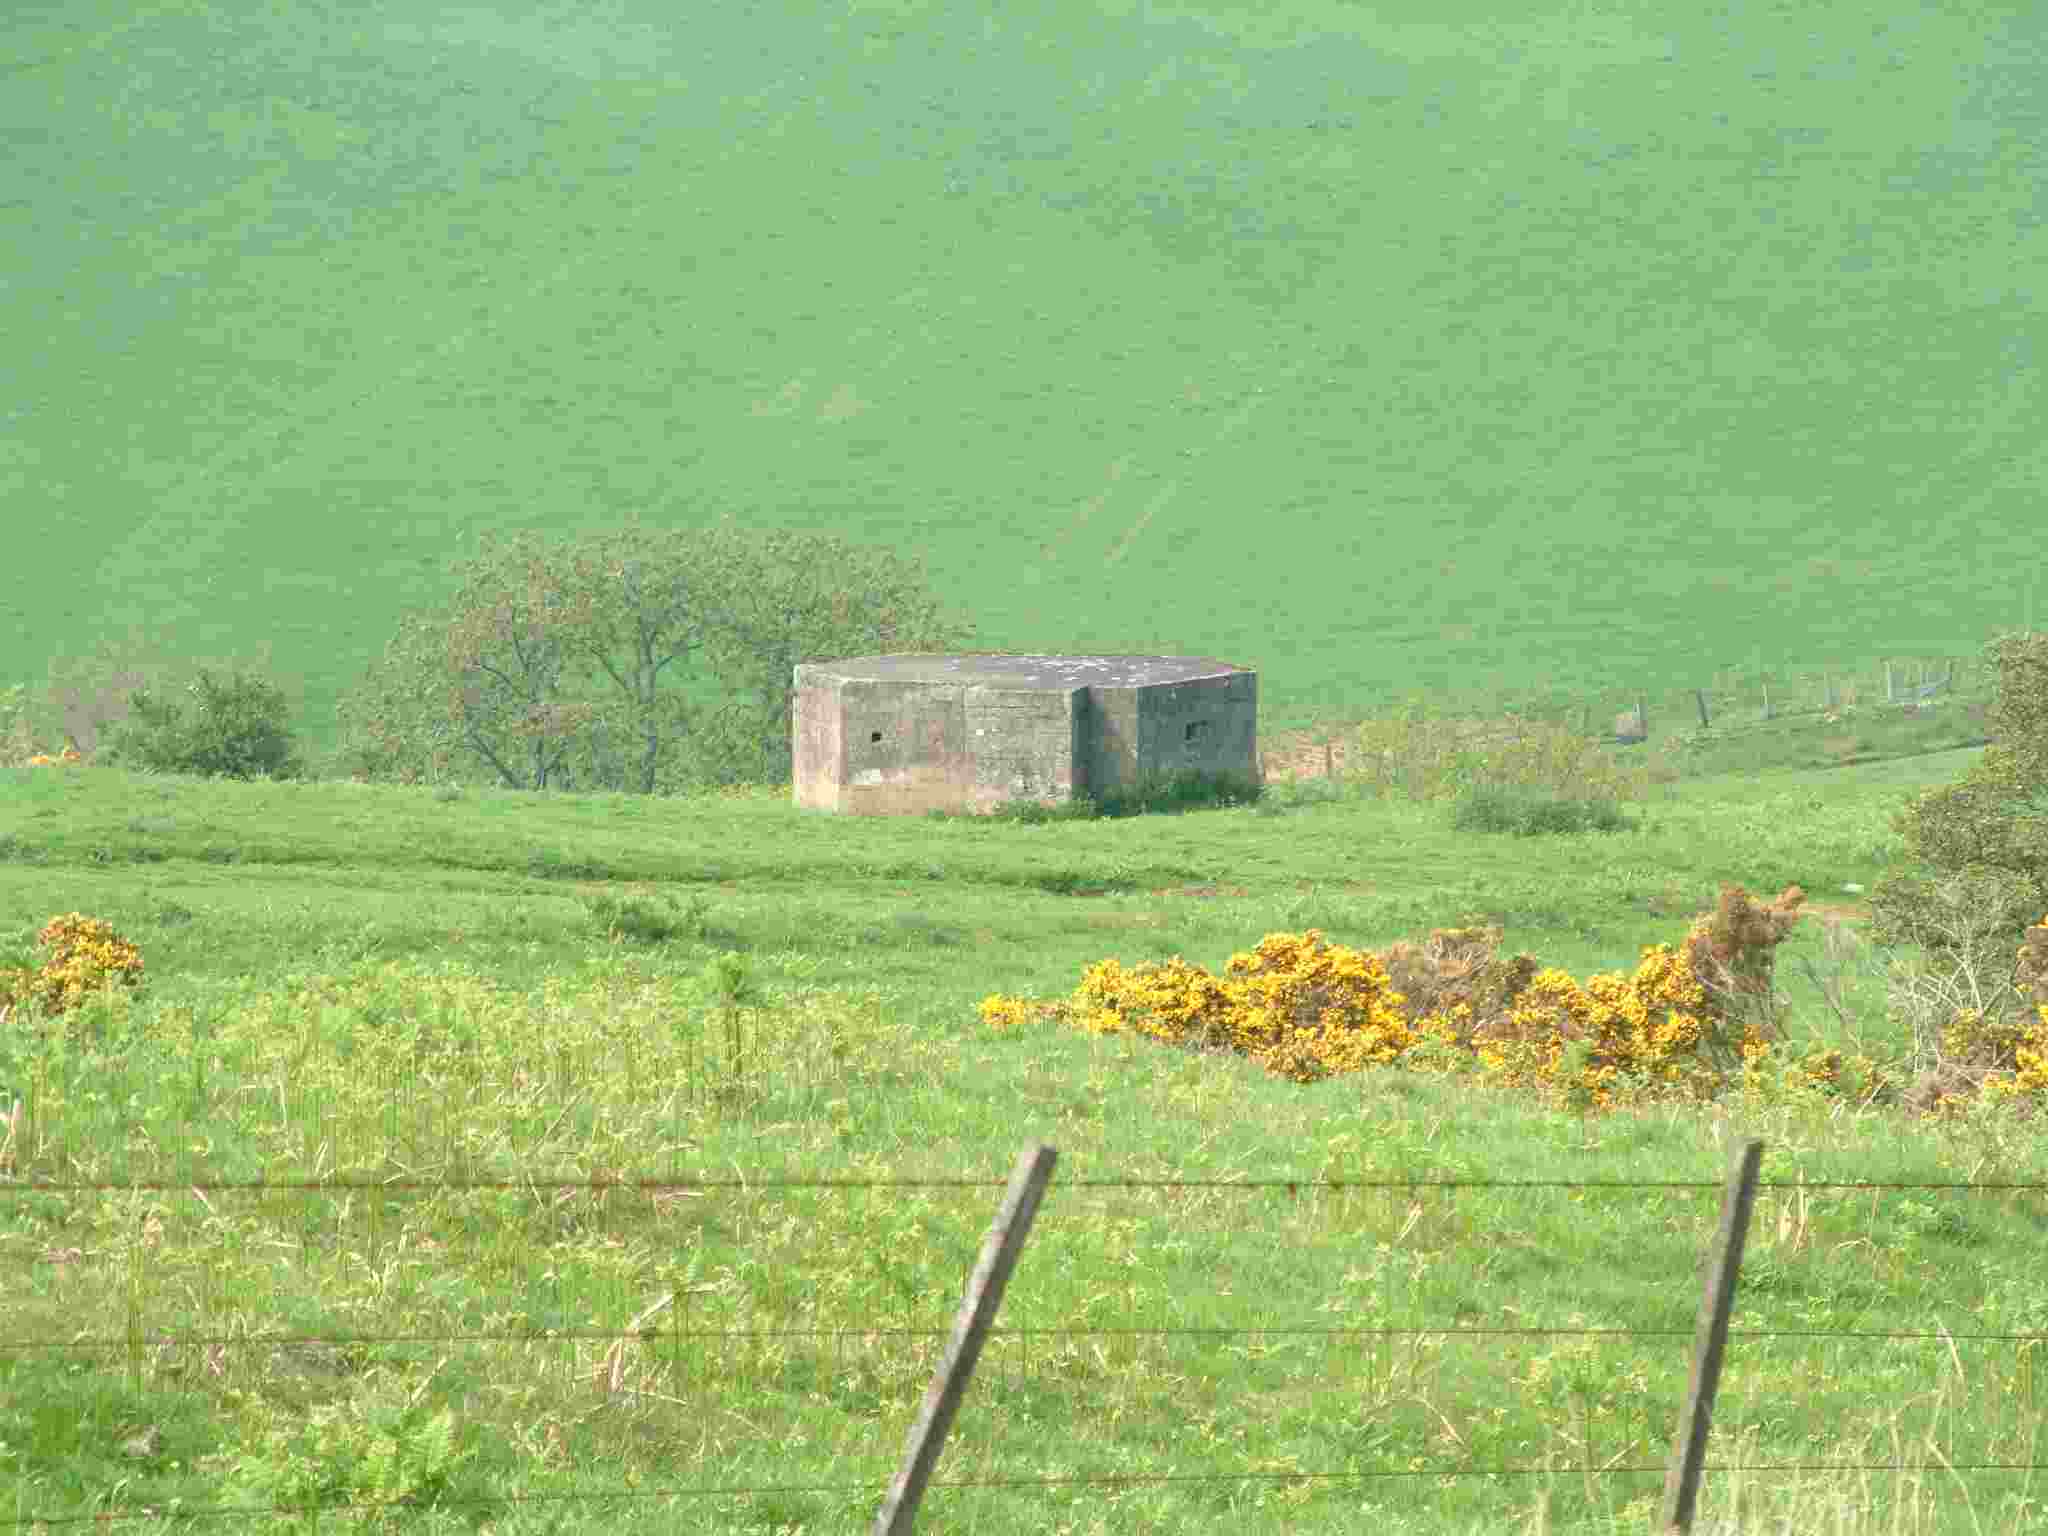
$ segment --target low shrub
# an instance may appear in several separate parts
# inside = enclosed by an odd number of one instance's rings
[[[584,905],[594,925],[609,940],[623,940],[641,944],[660,944],[679,937],[703,941],[709,934],[709,921],[705,899],[697,892],[680,899],[664,890],[657,901],[651,896],[629,894],[622,898],[601,892],[584,898]]]
[[[1126,971],[1113,958],[1086,970],[1072,1006],[1080,1026],[1101,1033],[1129,1032],[1195,1048],[1230,1050],[1246,1056],[1282,1076],[1304,1082],[1395,1060],[1416,1038],[1376,956],[1324,944],[1319,930],[1303,934],[1270,934],[1253,952],[1234,954],[1220,980],[1179,959]]]
[[[1476,786],[1461,792],[1453,803],[1452,820],[1454,830],[1531,836],[1600,831],[1633,830],[1636,825],[1610,799],[1575,799],[1552,793],[1504,786]]]
[[[1594,802],[1645,800],[1652,785],[1672,783],[1681,769],[1667,751],[1628,765],[1617,759],[1597,740],[1559,724],[1516,717],[1490,722],[1432,719],[1423,700],[1417,698],[1397,717],[1364,722],[1357,727],[1354,754],[1369,770],[1360,778],[1379,794],[1398,789],[1417,802],[1460,797],[1476,790],[1527,791],[1545,797],[1589,796]]]
[[[49,1017],[64,1014],[114,984],[133,989],[143,981],[144,964],[139,950],[104,921],[73,912],[51,919],[36,935],[37,946],[47,954],[41,966],[23,965],[0,967],[0,1019],[20,1010],[37,1009]]]
[[[1583,983],[1526,955],[1498,960],[1499,928],[1436,930],[1422,946],[1399,942],[1382,955],[1327,945],[1319,932],[1269,934],[1253,952],[1234,954],[1220,978],[1176,958],[1127,971],[1111,958],[1089,968],[1071,998],[1050,1004],[992,995],[979,1006],[983,1021],[997,1028],[1049,1016],[1101,1033],[1133,1033],[1189,1048],[1234,1051],[1291,1080],[1306,1082],[1376,1066],[1470,1072],[1560,1105],[1599,1109],[1642,1096],[1708,1098],[1760,1065],[1782,1038],[1771,989],[1772,951],[1788,932],[1805,894],[1795,886],[1765,905],[1733,886],[1723,889],[1716,911],[1697,920],[1680,947],[1648,946],[1634,974],[1602,973]],[[1814,1062],[1795,1069],[1818,1087],[1833,1082],[1841,1063]]]
[[[2039,1070],[2048,1035],[2048,920],[2028,927],[2030,882],[2008,870],[1972,868],[1934,880],[1901,880],[1885,888],[1903,904],[1887,909],[1875,905],[1873,929],[1880,939],[1903,938],[1921,951],[1913,960],[1893,958],[1887,996],[1890,1022],[1908,1041],[1913,1082],[1906,1100],[1917,1111],[1939,1113],[1984,1096],[2007,1101],[2048,1087],[2048,1074]],[[2007,936],[2017,928],[2021,941],[2015,949]]]
[[[2030,1111],[2048,1090],[2048,917],[2027,929],[2016,956],[2011,991],[2024,1005],[2016,1018],[2001,1011],[1966,1006],[1955,1011],[1924,1056],[1931,1056],[1908,1094],[1908,1105],[1923,1113],[1940,1114],[1960,1107],[1978,1097]]]
[[[281,692],[257,678],[239,672],[223,684],[204,671],[188,688],[198,705],[188,720],[172,702],[156,699],[145,688],[130,695],[134,716],[122,722],[100,756],[111,765],[159,773],[238,779],[302,777],[305,769],[294,748],[288,722],[288,704]]]

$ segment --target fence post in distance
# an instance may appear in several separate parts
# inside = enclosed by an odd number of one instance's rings
[[[1667,1473],[1662,1525],[1667,1532],[1683,1535],[1691,1530],[1715,1393],[1718,1385],[1737,1280],[1753,1206],[1763,1141],[1751,1138],[1741,1143],[1728,1175],[1715,1247],[1708,1267],[1698,1316],[1690,1382]]]
[[[1026,1148],[1019,1158],[1004,1199],[971,1276],[949,1342],[906,1443],[904,1459],[873,1525],[873,1536],[910,1536],[919,1504],[996,1313],[1012,1269],[1034,1219],[1057,1156],[1055,1147],[1043,1142]]]

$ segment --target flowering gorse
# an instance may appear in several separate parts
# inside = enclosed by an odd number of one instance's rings
[[[2015,992],[2033,1003],[2034,1017],[2013,1025],[1985,1020],[1978,1010],[1964,1010],[1943,1030],[1941,1040],[1944,1055],[1951,1061],[1988,1065],[1982,1080],[1983,1093],[1992,1100],[2004,1102],[2048,1096],[2048,916],[2027,929],[2017,955]]]
[[[1292,1080],[1306,1082],[1372,1067],[1419,1066],[1441,1071],[1450,1048],[1465,1055],[1465,1065],[1508,1086],[1579,1094],[1595,1105],[1607,1105],[1617,1077],[1627,1071],[1669,1086],[1690,1085],[1698,1074],[1693,1059],[1705,1029],[1700,1016],[1705,993],[1679,957],[1662,947],[1647,951],[1634,979],[1599,975],[1583,986],[1558,968],[1538,970],[1501,1018],[1474,1021],[1470,1002],[1411,1019],[1378,956],[1326,943],[1320,931],[1269,934],[1253,952],[1234,955],[1219,979],[1179,959],[1126,971],[1111,959],[1089,968],[1067,1011],[1080,1026],[1101,1033],[1128,1032],[1190,1047],[1233,1050]],[[1026,1011],[1013,1000],[993,996],[980,1006],[984,1020],[996,1026],[1020,1022]]]
[[[12,1007],[34,1002],[52,1016],[75,1008],[88,997],[115,983],[131,988],[141,985],[144,967],[139,949],[118,935],[108,923],[73,912],[52,919],[38,932],[37,943],[48,955],[40,970],[28,967],[0,967],[0,1006]]]
[[[980,1004],[980,1017],[993,1028],[1011,1028],[1049,1016],[1098,1033],[1128,1033],[1191,1049],[1234,1052],[1299,1083],[1372,1068],[1469,1073],[1558,1106],[1593,1112],[1638,1099],[1712,1099],[1733,1083],[1750,1095],[1842,1093],[1850,1081],[1889,1092],[1889,1078],[1874,1062],[1829,1050],[1789,1051],[1777,1036],[1768,1006],[1770,958],[1804,898],[1796,886],[1772,903],[1755,903],[1731,886],[1715,912],[1697,919],[1681,946],[1646,946],[1633,974],[1601,973],[1580,982],[1558,967],[1539,967],[1527,957],[1494,967],[1486,930],[1442,930],[1426,946],[1396,945],[1387,955],[1424,987],[1423,1006],[1411,1009],[1380,956],[1325,943],[1320,931],[1269,934],[1253,952],[1235,954],[1219,978],[1179,958],[1126,969],[1112,958],[1088,967],[1071,999],[1044,1003],[992,994]],[[2037,990],[2041,1023],[1982,1040],[1958,1035],[1949,1047],[2003,1064],[1984,1081],[1988,1093],[2003,1097],[2048,1094],[2048,919],[2022,950],[2022,972]],[[1959,1017],[1952,1031],[1981,1031],[1980,1021]]]
[[[1112,958],[1087,969],[1073,1003],[1081,1027],[1100,1033],[1128,1032],[1195,1048],[1232,1050],[1291,1080],[1307,1081],[1393,1061],[1415,1038],[1400,1011],[1401,995],[1390,990],[1385,971],[1371,955],[1324,944],[1320,932],[1269,935],[1254,951],[1232,956],[1224,978],[1215,978],[1179,959],[1126,971]]]

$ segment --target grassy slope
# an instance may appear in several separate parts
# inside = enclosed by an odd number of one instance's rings
[[[438,602],[481,527],[576,531],[637,505],[686,526],[720,511],[923,551],[941,596],[1005,648],[1213,653],[1257,668],[1271,728],[1421,689],[1524,692],[1705,686],[1707,672],[1973,652],[1997,624],[2027,622],[2036,340],[2011,283],[2041,259],[2030,207],[2030,33],[1913,11],[1877,26],[1853,3],[1726,19],[1644,6],[1584,23],[1306,5],[1057,12],[1011,20],[965,4],[733,7],[679,28],[667,8],[507,5],[422,20],[412,7],[298,4],[285,13],[183,0],[150,10],[66,8],[26,34],[33,66],[0,90],[0,113],[45,146],[50,175],[1,211],[21,255],[0,311],[24,385],[1,428],[15,581],[0,676],[24,680],[130,631],[166,659],[272,651],[314,745],[402,610]]]
[[[1295,1089],[1237,1063],[1053,1030],[990,1033],[972,1008],[989,991],[1059,996],[1093,959],[1184,956],[1213,970],[1272,930],[1320,926],[1337,942],[1377,945],[1480,914],[1505,922],[1508,946],[1585,973],[1629,966],[1641,944],[1675,941],[1725,878],[1759,891],[1870,885],[1896,850],[1886,824],[1903,792],[1954,778],[1968,755],[1680,786],[1636,809],[1640,832],[1530,841],[1453,835],[1440,807],[1273,799],[1280,809],[1036,827],[837,820],[795,813],[782,793],[676,802],[134,779],[103,770],[10,770],[0,792],[15,839],[0,870],[0,932],[73,908],[111,919],[150,967],[129,1045],[45,1078],[30,1170],[42,1178],[166,1177],[167,1193],[21,1201],[4,1243],[27,1280],[10,1294],[10,1336],[120,1336],[132,1253],[143,1327],[195,1334],[436,1334],[621,1327],[682,1283],[693,1328],[851,1330],[851,1334],[628,1347],[609,1398],[609,1342],[150,1353],[137,1391],[119,1368],[71,1376],[55,1356],[6,1356],[10,1497],[58,1511],[129,1474],[124,1500],[220,1502],[222,1457],[299,1423],[294,1403],[362,1404],[421,1388],[484,1457],[457,1493],[615,1487],[628,1466],[650,1486],[855,1484],[868,1492],[683,1503],[697,1528],[860,1528],[892,1463],[939,1345],[882,1331],[944,1328],[1009,1163],[1033,1137],[1061,1147],[1059,1173],[1002,1322],[1056,1332],[994,1342],[942,1470],[948,1478],[1322,1471],[1552,1460],[1554,1477],[934,1492],[929,1517],[950,1529],[1038,1530],[1056,1509],[1082,1529],[1423,1530],[1643,1517],[1660,1478],[1581,1472],[1588,1421],[1599,1465],[1658,1467],[1680,1393],[1712,1192],[1159,1190],[1087,1187],[1088,1179],[1551,1178],[1718,1180],[1732,1134],[1765,1134],[1772,1180],[2041,1178],[2038,1140],[1985,1126],[1936,1133],[1843,1108],[1629,1116],[1593,1125],[1403,1073]],[[1967,1336],[2038,1327],[2048,1301],[2038,1220],[1991,1195],[1766,1192],[1737,1328],[1950,1330],[1960,1341],[1737,1340],[1717,1435],[1717,1460],[1881,1460],[1939,1434],[1951,1460],[2023,1460],[2032,1423],[2014,1352]],[[985,1178],[955,1191],[752,1189],[675,1197],[393,1193],[370,1226],[363,1198],[185,1194],[192,1181],[313,1178],[338,1168],[403,1176]],[[1883,987],[1867,957],[1836,960],[1812,921],[1781,952],[1795,1032],[1839,1043],[1841,1030],[1797,962],[1839,973],[1871,1046],[1884,1047]],[[704,937],[606,951],[579,899],[603,887],[701,896]],[[718,950],[744,954],[765,1007],[741,1024],[750,1071],[730,1098],[726,1024],[692,978]],[[1755,1478],[1764,1501],[1810,1524],[1836,1498],[1876,1515],[1916,1500],[1879,1478]],[[1669,1328],[1668,1337],[1131,1335],[1126,1328],[1382,1328]],[[140,1423],[167,1437],[141,1469],[112,1449]],[[1980,1512],[2002,1511],[2007,1482],[1971,1479]],[[1726,1509],[1738,1478],[1718,1478],[1708,1508]]]

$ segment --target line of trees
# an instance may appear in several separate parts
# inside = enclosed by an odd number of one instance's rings
[[[321,777],[660,794],[719,784],[788,782],[794,667],[800,662],[864,654],[964,648],[974,626],[946,619],[927,587],[922,559],[813,532],[743,530],[728,516],[709,528],[647,528],[636,516],[612,531],[552,542],[526,530],[506,541],[485,530],[477,557],[452,567],[460,587],[443,607],[409,614],[363,680],[339,700],[340,742]],[[285,695],[242,667],[224,684],[202,667],[195,680],[165,685],[167,669],[125,666],[110,688],[58,693],[67,739],[100,760],[168,771],[226,772],[235,777],[310,777],[290,745]],[[194,700],[197,718],[181,718],[167,700],[181,692]]]

